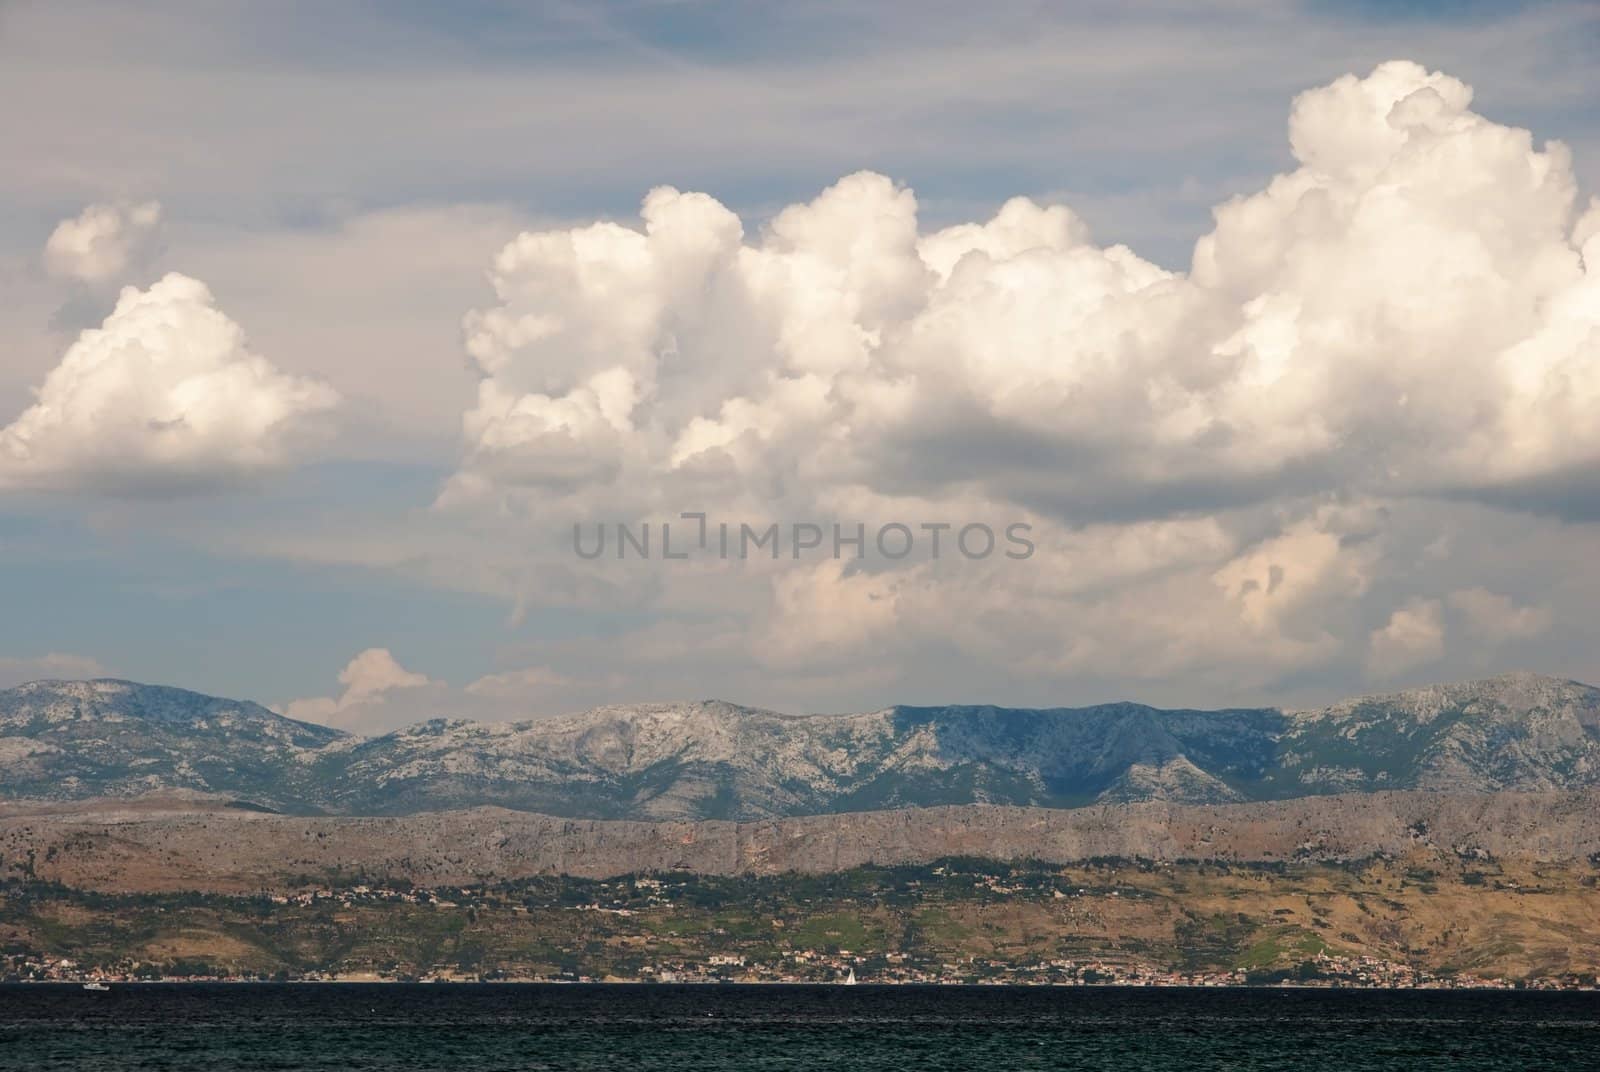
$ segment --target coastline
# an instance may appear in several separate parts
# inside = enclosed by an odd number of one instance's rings
[[[666,981],[647,979],[562,979],[540,978],[498,979],[400,979],[370,976],[346,976],[310,979],[177,978],[145,979],[96,978],[33,980],[0,980],[0,987],[80,989],[93,982],[117,989],[144,987],[300,987],[325,986],[438,987],[597,987],[718,989],[791,987],[808,989],[859,988],[882,990],[911,988],[934,989],[1102,990],[1241,991],[1353,991],[1379,993],[1600,993],[1600,987],[1538,981],[1523,986],[1490,984],[1381,986],[1307,981],[1269,983],[1117,982],[942,981],[860,980],[853,985],[838,981],[791,979],[686,979]]]

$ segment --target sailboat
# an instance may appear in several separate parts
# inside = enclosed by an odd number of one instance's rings
[[[846,978],[842,981],[842,985],[850,986],[857,985],[857,979],[852,965]]]

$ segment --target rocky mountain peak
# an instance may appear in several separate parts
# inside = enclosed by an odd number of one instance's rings
[[[1525,673],[1494,678],[1365,697],[1290,715],[1275,709],[1167,710],[1126,702],[1080,708],[1018,709],[990,706],[898,707],[862,714],[795,716],[719,701],[614,705],[550,720],[491,723],[441,717],[378,737],[362,738],[281,717],[258,705],[123,681],[41,682],[0,693],[0,796],[70,799],[176,789],[231,794],[284,810],[387,814],[495,805],[572,817],[664,819],[746,818],[976,803],[1068,808],[1098,802],[1220,803],[1407,788],[1463,791],[1574,789],[1600,784],[1600,689]]]
[[[1339,718],[1363,710],[1398,712],[1427,721],[1447,712],[1472,708],[1483,713],[1497,711],[1509,717],[1519,717],[1559,708],[1600,709],[1600,689],[1576,681],[1523,671],[1514,671],[1488,678],[1464,682],[1429,685],[1388,694],[1366,696],[1338,702],[1325,708],[1296,713],[1303,716]]]
[[[79,681],[48,680],[31,682],[0,693],[0,726],[39,722],[50,724],[76,721],[95,722],[137,721],[152,727],[236,730],[248,726],[251,730],[309,745],[344,737],[343,731],[288,719],[252,702],[217,698],[175,687],[143,684],[119,679],[95,679]]]

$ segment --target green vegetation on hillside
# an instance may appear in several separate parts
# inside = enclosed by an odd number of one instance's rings
[[[863,868],[833,874],[730,878],[671,873],[594,881],[557,877],[430,890],[371,885],[348,876],[304,876],[281,893],[234,896],[192,893],[103,894],[32,881],[0,886],[0,965],[14,977],[69,974],[100,970],[122,976],[565,978],[781,978],[830,980],[853,968],[862,978],[890,980],[1086,982],[1142,971],[1237,981],[1339,977],[1363,958],[1440,977],[1578,978],[1600,966],[1600,898],[1593,864],[1559,866],[1430,857],[1345,865],[1239,865],[1106,860],[1065,867],[957,859],[925,867]]]

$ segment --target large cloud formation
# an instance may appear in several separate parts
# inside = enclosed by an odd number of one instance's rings
[[[864,665],[921,642],[955,647],[971,659],[1049,674],[1079,673],[1113,658],[1153,675],[1213,670],[1271,677],[1346,660],[1381,678],[1438,659],[1453,622],[1479,633],[1505,596],[1479,588],[1406,595],[1386,582],[1443,555],[1446,509],[1404,510],[1405,502],[1452,500],[1591,518],[1597,513],[1600,381],[1600,205],[1580,213],[1568,150],[1472,112],[1470,86],[1404,61],[1301,94],[1290,112],[1289,137],[1297,168],[1219,207],[1186,272],[1167,271],[1121,246],[1098,247],[1070,208],[1013,199],[988,221],[921,232],[913,192],[876,173],[851,174],[810,202],[786,207],[753,239],[737,216],[709,196],[660,187],[644,198],[641,230],[610,223],[519,235],[492,265],[497,303],[466,318],[467,349],[483,376],[476,406],[465,417],[466,457],[440,501],[451,508],[483,503],[554,526],[592,517],[631,520],[705,509],[744,519],[1027,520],[1039,533],[1040,554],[1030,563],[838,562],[749,567],[771,574],[757,596],[747,584],[721,609],[751,624],[740,640],[774,668]],[[613,569],[608,582],[630,585],[664,614],[706,619],[710,571],[658,571],[645,583]],[[1531,636],[1545,611],[1520,607]]]
[[[38,388],[36,402],[0,431],[0,488],[86,489],[118,494],[177,493],[225,486],[288,463],[316,432],[315,418],[336,406],[338,395],[322,382],[288,375],[248,348],[241,327],[217,308],[205,284],[173,272],[145,290],[126,287],[101,327],[84,331]]]
[[[753,245],[735,215],[708,196],[658,188],[644,200],[642,232],[613,224],[522,235],[502,252],[492,274],[501,304],[469,317],[469,351],[485,375],[477,407],[466,418],[470,452],[461,483],[558,491],[693,476],[766,495],[789,472],[823,495],[846,484],[901,495],[979,484],[990,494],[1077,521],[1166,513],[1264,498],[1286,484],[1390,493],[1485,493],[1559,474],[1596,458],[1600,429],[1581,418],[1600,396],[1594,349],[1600,311],[1600,210],[1574,224],[1575,183],[1566,149],[1473,114],[1469,86],[1410,63],[1391,63],[1300,96],[1289,121],[1297,168],[1258,193],[1221,206],[1186,275],[1166,271],[1121,247],[1097,248],[1071,210],[1014,199],[991,220],[919,235],[913,193],[869,172],[847,177],[811,203],[784,209]]]

